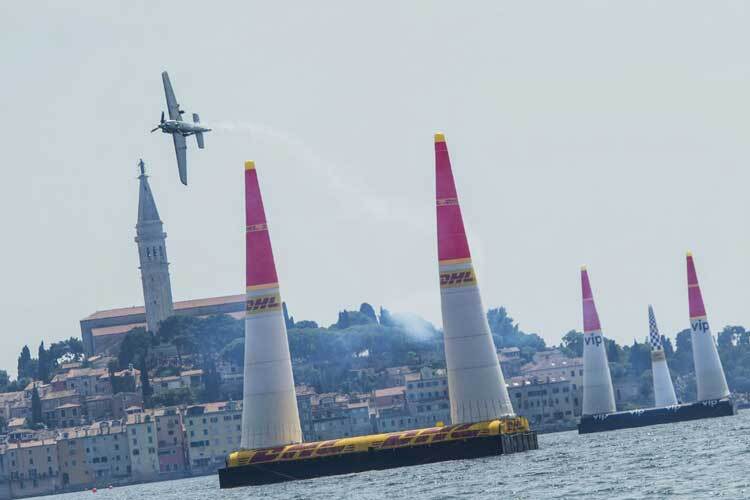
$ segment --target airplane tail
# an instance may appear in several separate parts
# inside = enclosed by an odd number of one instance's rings
[[[199,148],[203,149],[205,145],[204,142],[203,132],[196,132],[195,134],[197,143]],[[198,114],[197,113],[193,113],[193,122],[197,124],[200,123],[200,119]]]

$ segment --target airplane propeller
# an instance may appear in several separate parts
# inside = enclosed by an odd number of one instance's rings
[[[165,114],[163,110],[161,113],[160,123],[155,128],[150,131],[152,133],[161,128],[165,122]]]

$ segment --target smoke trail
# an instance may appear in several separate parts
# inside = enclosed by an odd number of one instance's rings
[[[424,229],[424,224],[411,215],[412,211],[404,200],[385,199],[369,189],[364,185],[342,175],[341,170],[333,164],[323,159],[301,139],[286,132],[261,123],[245,122],[230,122],[218,121],[209,126],[214,129],[234,133],[249,134],[253,144],[260,145],[274,144],[284,146],[299,160],[299,164],[310,170],[313,170],[318,178],[322,174],[326,177],[327,185],[343,205],[349,208],[354,208],[358,207],[373,217],[380,221],[396,220],[407,223],[415,229]]]
[[[432,323],[413,313],[391,313],[391,319],[393,324],[405,330],[407,334],[419,340],[427,340],[437,335],[438,331]]]

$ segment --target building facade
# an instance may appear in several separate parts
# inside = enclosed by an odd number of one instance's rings
[[[156,421],[152,413],[136,410],[126,416],[126,430],[129,443],[129,449],[132,479],[136,481],[149,481],[158,479],[160,472],[159,456],[157,452],[157,430]]]
[[[191,471],[195,473],[212,473],[224,466],[227,455],[240,447],[242,415],[242,402],[229,402],[213,403],[191,406],[186,409],[184,420],[187,443],[187,448]]]
[[[526,417],[536,431],[550,431],[574,428],[576,422],[576,418],[574,410],[577,404],[577,394],[569,380],[564,378],[528,379],[521,377],[509,379],[508,388],[515,412],[520,416]]]
[[[182,415],[177,408],[172,407],[155,410],[153,414],[157,425],[157,451],[159,460],[160,474],[166,474],[177,475],[184,474],[187,470],[187,464],[186,457]]]

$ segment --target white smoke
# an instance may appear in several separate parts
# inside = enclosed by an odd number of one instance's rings
[[[426,340],[435,336],[438,332],[434,325],[428,321],[417,315],[412,313],[391,313],[392,322],[397,326],[405,330],[407,334],[419,340]]]
[[[412,211],[408,208],[408,204],[391,199],[387,200],[367,188],[365,184],[346,177],[341,173],[342,169],[323,159],[301,139],[293,135],[264,124],[249,122],[231,122],[219,121],[207,126],[214,129],[234,133],[249,134],[252,143],[259,145],[282,145],[299,160],[299,164],[310,170],[314,171],[316,176],[325,175],[327,182],[327,186],[343,206],[361,209],[377,220],[383,221],[396,220],[407,223],[413,227],[422,229],[423,224],[411,215]]]

